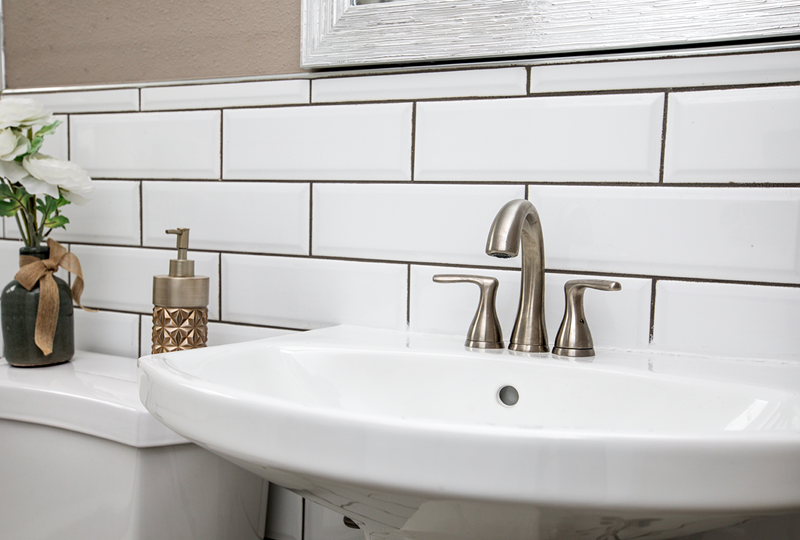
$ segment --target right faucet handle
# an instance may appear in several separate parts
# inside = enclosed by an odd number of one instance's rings
[[[498,349],[505,348],[502,335],[502,330],[496,312],[495,304],[498,281],[495,277],[472,275],[441,274],[433,276],[433,281],[439,283],[454,283],[467,282],[477,284],[480,288],[480,298],[478,307],[469,329],[465,345],[472,348],[489,349]]]
[[[583,296],[586,289],[591,288],[606,291],[618,291],[622,288],[620,283],[614,281],[586,279],[588,280],[571,280],[565,283],[565,290],[566,304],[564,317],[555,339],[553,354],[561,356],[578,357],[589,357],[595,355],[591,333],[585,315],[583,301]]]

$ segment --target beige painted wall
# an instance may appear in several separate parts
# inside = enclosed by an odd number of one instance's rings
[[[36,0],[3,0],[7,88],[26,88],[267,75],[303,72],[300,66],[300,0],[72,0],[68,1]]]

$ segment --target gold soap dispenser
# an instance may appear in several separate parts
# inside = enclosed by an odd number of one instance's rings
[[[177,234],[178,258],[170,260],[169,275],[156,275],[153,279],[153,316],[152,349],[153,354],[205,347],[207,342],[209,286],[209,278],[205,276],[194,276],[194,261],[187,258],[189,239],[189,228],[183,228],[166,230],[166,234]]]

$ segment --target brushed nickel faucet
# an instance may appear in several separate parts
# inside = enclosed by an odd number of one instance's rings
[[[527,200],[519,199],[506,203],[497,214],[491,227],[486,244],[486,253],[491,256],[502,258],[516,257],[522,249],[522,266],[521,287],[518,311],[508,348],[513,351],[528,352],[549,352],[544,309],[544,245],[540,218],[534,205]]]

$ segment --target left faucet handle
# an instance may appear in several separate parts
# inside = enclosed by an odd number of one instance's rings
[[[460,283],[464,282],[477,284],[480,289],[480,300],[475,315],[469,328],[465,345],[472,348],[487,349],[501,349],[505,347],[503,340],[501,327],[496,312],[496,293],[499,282],[496,278],[487,276],[468,275],[442,274],[433,276],[433,281],[439,283]]]

